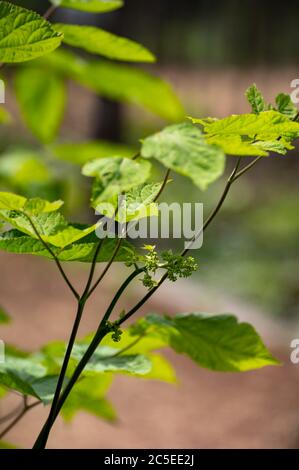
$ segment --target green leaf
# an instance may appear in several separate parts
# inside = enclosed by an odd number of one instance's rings
[[[139,185],[147,180],[150,174],[151,165],[147,162],[142,160],[138,161],[128,159],[119,157],[115,157],[111,158],[99,159],[90,162],[85,165],[82,170],[83,175],[97,178],[93,187],[92,206],[96,208],[102,202],[109,202],[113,197],[129,190]]]
[[[229,137],[237,135],[251,138],[256,140],[275,140],[281,137],[284,137],[288,140],[296,138],[299,134],[299,123],[290,121],[287,117],[276,111],[271,110],[263,112],[257,115],[253,114],[233,115],[223,119],[211,122],[200,119],[192,119],[193,122],[203,125],[205,134],[206,132],[210,136],[224,136]]]
[[[291,99],[291,96],[287,94],[281,93],[276,96],[276,103],[278,111],[290,119],[294,119],[298,112],[297,108],[296,108]]]
[[[0,250],[6,251],[11,253],[35,255],[53,259],[40,241],[14,229],[0,234]],[[92,232],[91,234],[71,244],[63,249],[51,246],[51,248],[60,261],[65,262],[77,261],[90,263],[93,259],[96,248],[99,242],[99,238]],[[113,239],[105,238],[102,247],[97,258],[97,262],[108,262],[113,254],[116,247],[117,239]],[[114,262],[126,262],[131,259],[134,254],[134,248],[124,239]]]
[[[279,363],[269,352],[252,326],[246,323],[238,323],[237,319],[231,315],[226,315],[208,316],[204,314],[194,313],[170,317],[166,316],[162,317],[155,315],[148,316],[145,320],[149,327],[156,327],[156,334],[160,334],[166,343],[177,352],[185,354],[202,367],[217,371],[238,372],[256,369],[270,365],[278,365]]]
[[[1,306],[0,307],[0,324],[6,324],[10,323],[10,318],[6,312],[5,312]]]
[[[32,215],[31,220],[36,228],[43,241],[49,244],[62,249],[85,237],[96,230],[97,224],[90,226],[85,226],[73,224],[69,224],[59,212],[43,213],[34,215],[35,209],[39,207],[39,201],[37,198],[37,206],[34,206],[34,199],[30,207]],[[20,231],[36,239],[39,239],[35,231],[27,217],[21,213],[13,211],[0,211],[0,220],[3,220],[9,223]]]
[[[116,421],[116,414],[114,409],[110,403],[105,397],[111,385],[113,376],[109,374],[98,374],[94,376],[85,377],[80,381],[77,382],[64,405],[61,412],[63,418],[67,421],[71,421],[76,413],[83,410],[93,415],[103,418],[108,421]]]
[[[48,53],[54,50],[61,44],[62,34],[54,30],[50,23],[34,12],[18,6],[13,5],[7,2],[1,1],[0,4],[0,62],[5,63],[22,62],[30,60]]]
[[[26,205],[30,207],[32,202],[34,203],[38,201],[40,205],[39,212],[49,213],[57,210],[63,205],[63,201],[59,200],[57,201],[51,202],[37,198],[31,200],[13,193],[7,192],[0,192],[0,219],[7,221],[11,223],[11,219],[16,215],[13,213],[11,218],[7,212],[8,211],[22,211],[25,209]],[[3,218],[4,213],[5,217]]]
[[[245,156],[268,156],[267,148],[262,145],[258,145],[257,143],[253,145],[253,141],[243,141],[240,135],[232,135],[230,136],[215,136],[207,137],[206,140],[209,144],[213,144],[218,146],[222,149],[224,153],[228,155]]]
[[[34,382],[39,379],[45,376],[47,372],[46,368],[40,364],[34,359],[29,357],[23,358],[12,356],[7,353],[5,359],[5,363],[0,363],[0,384],[10,389],[16,390],[25,395],[31,395],[40,398],[34,388]]]
[[[182,120],[185,114],[182,105],[170,85],[165,81],[138,68],[123,65],[114,63],[95,61],[87,61],[80,58],[68,51],[59,50],[54,53],[47,56],[38,61],[45,66],[59,72],[64,76],[73,79],[94,92],[110,99],[140,106],[165,119],[176,122]]]
[[[117,9],[123,6],[123,0],[51,0],[53,5],[68,8],[79,10],[87,12],[98,13],[102,13],[112,11]]]
[[[44,184],[51,182],[51,175],[49,169],[39,156],[35,151],[19,148],[9,149],[1,155],[0,162],[0,178],[4,179],[10,186],[23,190],[29,187],[27,185]]]
[[[176,125],[170,126],[158,133],[145,139],[143,143],[141,153],[144,158],[154,158],[159,161],[165,166],[191,179],[195,185],[204,190],[213,182],[222,175],[225,165],[225,157],[222,151],[219,147],[208,144],[205,140],[200,130],[190,123],[183,123]]]
[[[131,354],[121,355],[116,355],[119,351],[119,349],[106,346],[99,346],[85,368],[85,373],[104,372],[124,373],[131,375],[147,375],[151,370],[151,361],[145,356],[140,354],[136,355]],[[88,344],[82,343],[78,343],[73,347],[72,358],[73,364],[75,365],[80,361],[88,346]]]
[[[254,84],[249,88],[247,89],[246,94],[245,92],[248,101],[252,108],[252,112],[256,114],[258,114],[264,111],[266,111],[267,107],[267,106],[261,92],[260,92],[255,84]]]
[[[53,141],[56,136],[64,114],[66,97],[64,80],[60,77],[53,73],[49,73],[47,69],[27,67],[29,68],[20,69],[16,74],[15,83],[16,94],[24,121],[35,136],[43,143],[49,143]]]
[[[155,62],[155,56],[143,46],[129,39],[123,37],[117,36],[102,29],[91,26],[87,26],[64,24],[55,24],[54,28],[58,31],[63,34],[63,42],[71,46],[81,48],[91,53],[101,55],[110,59],[137,62]]]
[[[158,206],[154,201],[162,186],[162,183],[145,183],[126,192],[125,197],[118,201],[118,195],[116,195],[110,200],[105,212],[104,216],[111,218],[115,217],[116,221],[123,223],[154,216],[158,216]],[[117,214],[115,212],[118,207]]]
[[[81,166],[90,161],[95,159],[111,157],[117,155],[128,158],[137,153],[133,148],[124,145],[106,141],[89,141],[85,142],[71,142],[56,144],[50,146],[55,158],[77,164]]]

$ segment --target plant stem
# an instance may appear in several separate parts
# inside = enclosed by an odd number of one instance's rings
[[[108,263],[101,274],[98,279],[90,290],[86,295],[87,300],[92,294],[98,286],[110,268],[116,257],[119,251],[123,239],[121,238],[119,238],[115,248],[109,262]]]
[[[233,178],[233,182],[237,180],[240,177],[248,171],[257,163],[262,159],[265,157],[257,157],[257,158],[247,165],[242,169],[238,172],[237,172]]]
[[[25,217],[27,218],[35,233],[39,240],[52,257],[56,264],[64,280],[77,300],[79,300],[80,296],[71,283],[63,269],[61,263],[52,249],[43,239],[32,220],[30,216],[24,212],[22,212]]]
[[[102,340],[110,330],[107,326],[107,322],[114,309],[115,306],[122,294],[128,286],[140,273],[144,271],[144,268],[140,268],[134,271],[124,282],[118,290],[111,302],[105,314],[102,319],[95,335],[87,350],[81,359],[65,388],[61,394],[57,403],[51,410],[53,410],[50,414],[39,435],[34,445],[33,449],[41,449],[45,448],[50,431],[62,407],[73,387],[76,383],[82,372]]]
[[[155,197],[153,202],[155,202],[157,201],[164,190],[166,185],[168,181],[169,176],[171,171],[169,168],[166,173],[161,187],[159,191]]]
[[[1,439],[18,423],[29,410],[30,410],[41,403],[40,401],[37,401],[33,403],[30,405],[28,405],[27,400],[28,400],[26,395],[22,398],[24,399],[24,404],[22,409],[20,412],[15,418],[0,434],[0,439]]]
[[[45,19],[49,19],[51,15],[55,12],[58,7],[59,6],[53,5],[52,4],[44,14],[43,17]]]

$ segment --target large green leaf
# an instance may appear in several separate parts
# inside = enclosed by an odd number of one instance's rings
[[[43,213],[31,216],[31,220],[43,241],[49,244],[62,249],[85,237],[96,230],[97,224],[90,226],[84,226],[73,224],[68,224],[67,222],[61,214],[57,212],[48,213]],[[0,211],[0,219],[4,220],[20,231],[36,239],[39,239],[32,225],[26,216],[21,213],[13,211]]]
[[[150,174],[151,165],[147,162],[142,160],[137,161],[119,157],[115,157],[113,158],[97,159],[86,164],[83,168],[82,173],[86,176],[95,177],[96,179],[93,189],[92,202],[92,206],[96,208],[102,202],[109,202],[115,195],[119,195],[123,192],[126,192],[146,181]]]
[[[86,377],[77,382],[64,405],[61,412],[63,418],[67,421],[71,421],[75,414],[80,411],[85,411],[96,416],[103,418],[108,421],[115,421],[116,415],[114,408],[111,404],[105,397],[112,383],[113,376],[108,374],[97,374],[97,375]]]
[[[54,30],[51,25],[39,15],[34,12],[18,6],[13,5],[7,2],[1,1],[0,4],[0,62],[5,63],[22,62],[30,60],[50,52],[57,48],[61,44],[62,34]]]
[[[57,201],[51,202],[37,198],[29,199],[25,198],[25,197],[8,192],[0,192],[0,220],[5,220],[9,222],[11,221],[6,219],[9,217],[8,211],[26,211],[30,214],[35,211],[36,207],[40,213],[49,213],[57,210],[63,205],[63,201],[59,200]],[[13,216],[18,214],[11,214],[13,219]],[[1,217],[5,214],[4,218]]]
[[[115,10],[123,6],[123,0],[51,0],[52,4],[56,6],[59,6],[83,11],[88,12],[98,13],[102,13]]]
[[[138,68],[126,66],[120,64],[96,61],[87,61],[80,58],[68,51],[59,50],[38,61],[43,65],[77,81],[82,85],[99,94],[112,100],[116,100],[141,106],[163,118],[172,121],[181,121],[184,117],[184,111],[182,105],[169,84],[158,77],[152,75]]]
[[[64,80],[54,73],[50,73],[46,70],[41,68],[30,68],[20,69],[17,74],[15,82],[16,94],[21,110],[21,112],[25,122],[35,136],[44,143],[50,143],[56,136],[64,114],[65,104],[65,87]]]
[[[20,254],[27,254],[40,256],[53,259],[40,241],[14,229],[0,234],[0,250]],[[71,244],[63,249],[53,246],[50,247],[60,261],[65,262],[70,261],[86,262],[90,263],[93,259],[96,248],[99,242],[99,240],[95,234],[91,234]],[[105,238],[97,258],[97,262],[108,262],[114,252],[116,247],[117,239],[113,239]],[[115,259],[116,262],[125,262],[131,259],[134,254],[134,248],[124,239]]]
[[[6,324],[10,322],[10,317],[8,315],[0,305],[0,324]]]
[[[155,334],[160,334],[164,341],[178,353],[182,353],[187,355],[202,367],[217,371],[230,371],[235,372],[246,371],[256,369],[270,365],[280,364],[269,352],[252,326],[246,323],[238,323],[237,319],[231,315],[224,315],[210,316],[203,314],[193,313],[191,314],[178,315],[174,317],[152,315],[147,317],[143,322],[144,328],[155,328]]]
[[[134,149],[124,145],[106,141],[88,141],[84,142],[70,142],[55,144],[50,148],[56,158],[80,165],[82,166],[89,161],[96,159],[110,157],[116,155],[123,157],[131,157],[136,153]]]
[[[144,158],[155,158],[165,166],[181,174],[190,178],[200,189],[205,190],[209,184],[213,182],[223,174],[225,163],[225,158],[224,154],[220,148],[216,146],[208,144],[204,138],[200,130],[190,123],[184,123],[176,125],[170,126],[158,133],[145,139],[143,143],[141,153]]]
[[[253,142],[243,141],[240,135],[231,135],[229,136],[216,136],[206,137],[207,142],[218,146],[222,149],[224,153],[228,155],[247,156],[268,156],[268,152],[262,147],[260,147],[258,142],[253,145]],[[280,147],[285,148],[280,142]]]
[[[194,123],[202,124],[205,132],[211,136],[247,136],[255,141],[264,140],[275,140],[281,137],[288,139],[295,139],[299,134],[299,123],[290,121],[286,116],[276,111],[270,110],[272,111],[266,111],[259,114],[249,114],[235,115],[219,120],[212,121],[199,119],[193,119]]]
[[[63,41],[70,46],[81,48],[91,53],[101,55],[110,59],[138,62],[155,62],[155,56],[143,46],[127,38],[117,36],[102,29],[91,26],[87,26],[64,24],[55,24],[54,26],[57,31],[63,33]]]
[[[246,92],[246,96],[252,108],[253,113],[258,114],[261,112],[266,111],[267,107],[267,106],[261,92],[260,92],[255,84],[252,85],[252,86],[248,88]]]

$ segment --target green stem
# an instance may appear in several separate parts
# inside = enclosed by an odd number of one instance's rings
[[[51,429],[62,407],[73,387],[77,381],[85,367],[102,340],[110,330],[107,326],[107,322],[114,309],[114,308],[122,294],[128,286],[140,273],[144,271],[144,267],[134,271],[124,282],[118,290],[111,302],[105,314],[102,319],[93,339],[84,355],[77,366],[75,371],[56,402],[55,406],[52,406],[50,414],[37,439],[33,448],[36,449],[41,449],[45,448]]]
[[[39,240],[52,257],[56,264],[64,280],[77,300],[79,300],[80,296],[71,283],[68,278],[62,267],[60,262],[56,255],[52,249],[43,239],[36,227],[31,218],[27,213],[23,212],[22,211],[23,214],[28,220],[35,234],[38,238]]]

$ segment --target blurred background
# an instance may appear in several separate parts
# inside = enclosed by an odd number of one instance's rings
[[[143,311],[175,312],[182,311],[232,312],[255,325],[267,343],[284,363],[284,367],[243,374],[218,374],[200,370],[182,358],[174,358],[181,385],[173,388],[169,384],[146,383],[125,377],[118,380],[111,393],[120,418],[116,426],[79,414],[71,428],[60,422],[50,444],[54,447],[216,447],[291,447],[299,445],[299,368],[289,362],[290,342],[299,333],[299,224],[298,149],[285,156],[266,158],[234,187],[218,219],[206,234],[202,249],[193,253],[201,267],[192,280],[165,287]],[[88,182],[82,180],[79,167],[61,157],[59,143],[92,141],[113,144],[118,151],[133,153],[139,140],[172,121],[182,120],[184,115],[224,117],[233,113],[250,112],[243,93],[254,81],[270,103],[279,92],[291,93],[290,81],[299,77],[297,25],[299,16],[299,3],[291,0],[282,3],[263,0],[190,0],[186,2],[175,0],[126,0],[123,9],[100,15],[86,14],[69,10],[58,10],[53,17],[54,21],[95,25],[142,43],[157,55],[158,63],[140,68],[170,82],[182,105],[171,103],[167,112],[152,113],[148,106],[122,102],[107,93],[95,93],[72,81],[67,82],[68,97],[65,115],[57,142],[42,149],[39,142],[26,128],[20,116],[14,94],[14,69],[9,67],[6,72],[8,89],[6,106],[13,116],[13,122],[0,128],[0,187],[31,195],[65,198],[67,217],[88,222],[94,215],[82,209],[89,196]],[[69,299],[53,267],[46,273],[48,264],[42,260],[1,254],[1,270],[0,301],[15,319],[3,334],[10,341],[26,348],[38,347],[47,340],[65,338],[73,314]],[[177,177],[165,193],[165,200],[204,202],[206,214],[216,204],[224,183],[224,178],[203,194],[191,186],[187,180]],[[35,410],[26,422],[26,433],[19,427],[10,434],[19,445],[29,446],[41,420],[42,412]],[[100,306],[124,273],[119,266],[106,280]],[[95,324],[100,300],[96,298],[82,331],[89,331]],[[44,13],[48,5],[45,0],[12,2]],[[85,267],[73,265],[70,269],[78,284],[85,274]],[[127,300],[129,305],[141,290],[137,285]],[[227,172],[235,161],[230,156]],[[181,242],[171,242],[174,248],[181,246]],[[92,426],[96,432],[85,432]],[[158,166],[154,169],[158,175],[161,170]],[[38,295],[33,291],[38,285]]]

